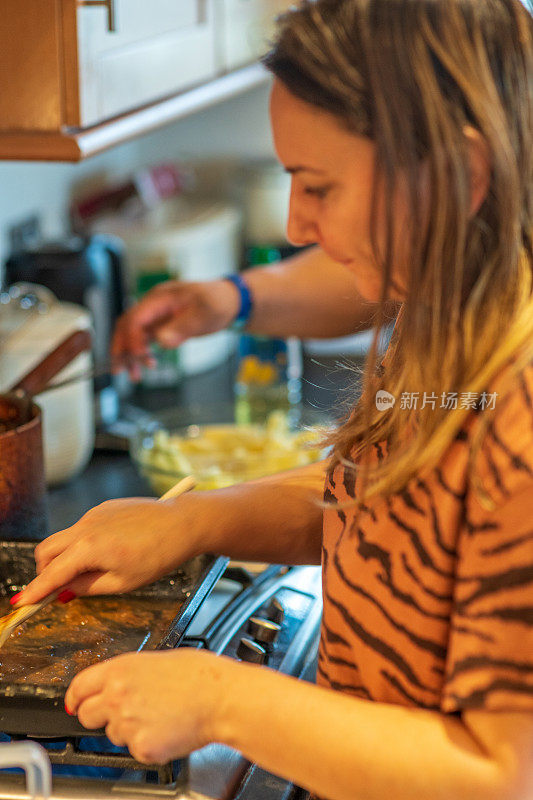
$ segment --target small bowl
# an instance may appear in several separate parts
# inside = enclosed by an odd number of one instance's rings
[[[140,425],[130,441],[130,454],[137,468],[155,493],[160,496],[186,475],[194,475],[199,490],[221,488],[315,462],[325,455],[321,442],[328,425],[325,416],[311,409],[302,411],[296,421],[284,412],[272,412],[264,424],[240,424],[233,422],[233,407],[218,406],[213,409],[206,407],[195,409],[172,410],[159,414],[154,421]]]

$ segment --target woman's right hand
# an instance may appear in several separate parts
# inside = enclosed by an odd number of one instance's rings
[[[35,552],[37,576],[17,598],[17,605],[37,602],[49,593],[64,587],[79,595],[113,594],[125,592],[158,579],[189,558],[197,554],[190,532],[192,526],[186,523],[185,507],[192,501],[190,496],[162,502],[146,498],[132,498],[108,501],[90,510],[73,526],[50,536],[37,545]],[[181,520],[188,535],[180,536]]]
[[[132,380],[139,380],[141,373],[141,364],[151,365],[150,343],[155,342],[163,347],[175,348],[189,338],[219,331],[229,326],[238,313],[240,300],[238,291],[232,282],[225,280],[198,282],[183,282],[172,280],[156,286],[137,303],[120,317],[116,325],[111,350],[112,361],[115,369],[127,369]]]

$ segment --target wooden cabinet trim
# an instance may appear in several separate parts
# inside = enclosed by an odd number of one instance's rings
[[[0,132],[0,159],[8,160],[79,161],[204,109],[268,82],[270,78],[269,73],[259,64],[252,64],[192,89],[91,128],[84,129],[66,128],[57,133],[17,131],[11,132]]]

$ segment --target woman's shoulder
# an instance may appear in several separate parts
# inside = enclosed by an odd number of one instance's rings
[[[477,479],[481,481],[492,502],[499,505],[510,497],[515,492],[523,490],[529,484],[533,492],[533,359],[516,369],[515,364],[510,365],[493,380],[485,393],[490,405],[476,415],[476,424],[472,426],[472,446],[477,450],[474,465]],[[480,435],[480,446],[476,448],[476,430]]]

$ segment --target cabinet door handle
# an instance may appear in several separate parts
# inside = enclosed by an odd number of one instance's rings
[[[114,0],[79,0],[80,4],[84,6],[88,6],[105,7],[107,10],[107,26],[108,32],[117,32],[115,6]]]

